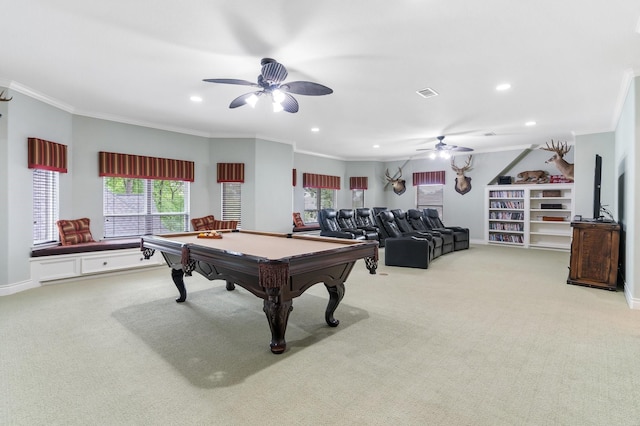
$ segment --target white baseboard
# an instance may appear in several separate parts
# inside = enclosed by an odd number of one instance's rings
[[[9,284],[5,286],[0,286],[0,297],[5,296],[11,295],[16,293],[28,290],[34,288],[40,287],[39,283],[32,280],[27,280],[17,283]]]
[[[640,309],[640,299],[636,298],[633,298],[631,294],[629,293],[628,288],[626,285],[624,288],[624,292],[625,298],[629,307],[632,309]]]

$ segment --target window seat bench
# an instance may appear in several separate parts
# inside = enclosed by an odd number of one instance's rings
[[[320,231],[320,226],[318,225],[313,225],[309,224],[311,225],[295,226],[294,226],[292,231],[295,232],[303,232],[316,231]]]
[[[131,238],[127,239],[116,239],[62,246],[62,245],[32,249],[30,262],[32,282],[41,284],[53,281],[114,272],[121,272],[141,268],[164,265],[164,261],[161,254],[157,252],[149,259],[145,259],[140,248],[140,238]]]
[[[105,240],[64,246],[60,245],[32,249],[31,257],[38,257],[55,255],[81,253],[112,250],[140,248],[141,241],[140,238],[134,238],[130,239],[121,239]]]

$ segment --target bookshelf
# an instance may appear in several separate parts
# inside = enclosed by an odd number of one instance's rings
[[[574,209],[573,192],[573,184],[541,184],[521,185],[490,185],[486,187],[486,243],[535,248],[570,250],[572,233],[570,224]]]

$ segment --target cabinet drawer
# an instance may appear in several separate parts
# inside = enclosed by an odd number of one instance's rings
[[[134,250],[122,253],[114,253],[83,257],[81,268],[82,274],[88,274],[112,271],[116,270],[142,267],[156,265],[159,263],[153,257],[146,261],[141,251],[137,249],[132,249]]]
[[[73,277],[79,275],[80,266],[79,259],[75,258],[64,257],[52,260],[32,263],[32,276],[38,281],[42,282],[67,278]]]

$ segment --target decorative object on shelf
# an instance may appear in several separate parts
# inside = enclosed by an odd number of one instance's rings
[[[512,177],[510,176],[499,176],[498,180],[498,184],[501,185],[511,184],[512,182]]]
[[[570,163],[563,159],[564,155],[565,155],[570,151],[571,147],[565,142],[558,142],[557,144],[551,139],[551,147],[547,141],[546,148],[539,148],[547,151],[555,152],[553,156],[544,163],[554,163],[558,169],[566,179],[573,181],[574,177],[574,164]]]
[[[401,180],[402,172],[401,168],[398,168],[399,176],[395,177],[391,177],[387,168],[385,175],[387,180],[387,184],[391,183],[394,193],[398,195],[402,195],[406,190],[406,184],[405,186],[406,181],[402,179]]]
[[[244,94],[234,99],[229,106],[229,108],[236,108],[248,104],[254,107],[260,96],[267,95],[271,98],[273,105],[274,112],[278,112],[283,110],[290,113],[297,113],[299,109],[298,101],[288,93],[311,96],[318,96],[332,94],[333,90],[323,85],[307,81],[295,81],[287,83],[282,83],[288,77],[288,72],[284,66],[273,59],[264,57],[261,61],[261,72],[257,79],[257,83],[239,79],[203,79],[206,82],[249,86],[259,88],[260,90]]]
[[[525,171],[518,173],[517,178],[520,179],[515,182],[516,184],[525,183],[529,184],[532,183],[548,183],[549,181],[548,172],[541,170],[535,170],[531,171]]]
[[[471,184],[471,177],[465,176],[464,173],[472,169],[471,165],[472,155],[469,155],[464,166],[462,167],[457,167],[454,158],[451,159],[451,166],[452,170],[456,173],[455,186],[455,190],[462,195],[466,194],[472,189]]]

